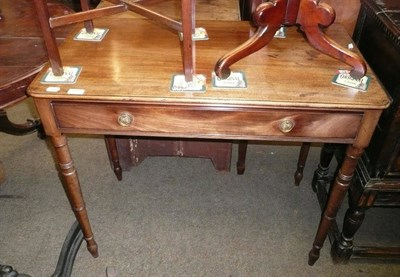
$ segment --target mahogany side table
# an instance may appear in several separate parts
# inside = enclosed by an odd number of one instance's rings
[[[74,164],[68,146],[67,135],[72,133],[154,137],[171,137],[213,139],[342,143],[348,144],[344,162],[337,176],[317,230],[314,243],[309,255],[309,265],[314,264],[331,227],[336,214],[347,191],[358,160],[369,142],[382,110],[389,106],[390,101],[371,71],[371,80],[367,93],[331,84],[331,80],[337,70],[347,66],[313,49],[296,30],[288,30],[287,38],[273,41],[265,48],[232,66],[232,70],[246,72],[247,88],[231,90],[213,87],[210,74],[217,59],[228,49],[235,47],[248,37],[250,25],[246,22],[201,21],[199,25],[204,26],[209,34],[209,40],[197,42],[197,72],[207,76],[206,89],[204,93],[178,93],[170,91],[171,76],[181,70],[179,42],[166,30],[146,20],[136,19],[116,19],[109,17],[95,21],[96,25],[109,28],[107,35],[100,43],[73,40],[73,35],[59,48],[65,66],[80,66],[82,70],[75,84],[45,84],[41,81],[48,68],[44,68],[27,90],[34,100],[45,130],[55,150],[57,163],[66,193],[81,229],[89,251],[94,257],[98,257],[98,248],[95,240]],[[352,41],[343,28],[335,25],[330,27],[329,35],[342,45],[347,45]],[[81,48],[88,50],[82,54]]]

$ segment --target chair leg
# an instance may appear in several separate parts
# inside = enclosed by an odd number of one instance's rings
[[[297,165],[297,169],[294,175],[295,185],[298,187],[303,177],[303,173],[306,162],[308,155],[311,143],[307,142],[303,142],[305,143],[302,143],[300,151]]]
[[[88,21],[84,21],[84,25],[87,33],[92,33],[94,31],[94,27],[93,22],[92,20],[86,20]],[[90,5],[88,0],[80,0],[80,4],[82,11],[86,11],[90,10]]]
[[[64,72],[63,73],[63,68],[62,63],[55,36],[49,22],[50,16],[47,5],[47,1],[43,0],[34,0],[34,2],[39,22],[41,27],[46,48],[51,68],[55,76],[62,76]]]

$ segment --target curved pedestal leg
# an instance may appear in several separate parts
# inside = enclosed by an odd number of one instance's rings
[[[319,1],[313,0],[302,0],[300,4],[299,10],[297,18],[297,23],[301,25],[301,30],[305,33],[310,44],[318,50],[353,67],[350,74],[353,78],[362,78],[366,73],[366,64],[360,57],[349,50],[342,47],[328,37],[321,29],[320,25],[327,27],[333,23],[335,18],[335,11],[328,5],[323,3],[319,5]]]
[[[27,120],[27,122],[22,124],[17,124],[12,122],[8,119],[7,114],[5,110],[0,110],[0,132],[2,132],[13,135],[24,135],[32,133],[36,131],[40,128],[41,124],[40,120]]]
[[[342,202],[349,187],[350,182],[353,176],[359,158],[364,150],[351,145],[347,147],[345,158],[342,165],[338,173],[329,196],[325,210],[322,216],[314,242],[311,250],[309,253],[309,259],[308,261],[309,265],[313,265],[317,261],[319,257],[320,251],[327,236],[329,231],[334,223],[337,212]]]
[[[231,72],[230,66],[242,59],[259,50],[268,44],[273,38],[276,32],[284,22],[286,9],[286,0],[274,0],[276,1],[267,2],[259,5],[253,15],[254,22],[258,27],[254,35],[246,42],[222,57],[218,60],[215,66],[215,72],[218,77],[224,79],[228,78]]]
[[[72,161],[68,147],[66,138],[63,134],[59,136],[51,136],[51,141],[55,149],[57,161],[58,161],[59,169],[60,174],[64,188],[76,218],[80,225],[86,241],[88,250],[94,258],[98,256],[98,246],[94,239],[84,202],[77,174]]]

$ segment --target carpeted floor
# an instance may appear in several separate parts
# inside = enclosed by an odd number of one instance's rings
[[[236,146],[233,153],[231,173],[216,172],[209,160],[201,159],[165,157],[147,158],[141,165],[123,173],[123,181],[117,180],[110,166],[102,137],[71,136],[69,142],[75,164],[77,168],[100,255],[97,259],[92,258],[83,244],[77,256],[72,276],[87,277],[106,276],[106,267],[114,267],[121,277],[138,276],[332,276],[400,276],[400,264],[386,261],[367,260],[353,261],[346,265],[334,265],[330,256],[330,245],[328,240],[321,252],[321,257],[313,267],[307,265],[308,253],[311,247],[320,217],[320,211],[317,199],[310,187],[313,171],[317,167],[320,145],[312,146],[301,187],[294,187],[293,176],[300,146],[292,144],[253,144],[249,146],[246,171],[243,176],[236,175],[234,167],[237,155]],[[61,246],[74,218],[59,180],[47,142],[38,138],[35,134],[17,137],[0,133],[0,158],[6,170],[6,181],[0,187],[0,264],[11,264],[18,272],[28,274],[34,277],[49,276],[54,272]],[[375,209],[368,211],[366,219],[355,239],[356,244],[373,245],[400,245],[400,209]],[[32,103],[28,100],[8,110],[12,120],[21,122],[32,115]],[[344,208],[339,215],[340,227]]]

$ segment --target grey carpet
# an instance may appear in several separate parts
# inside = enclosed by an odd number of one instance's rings
[[[73,271],[73,276],[106,276],[106,267],[114,267],[121,277],[136,276],[357,276],[400,276],[400,264],[381,261],[353,261],[346,265],[334,265],[330,256],[330,245],[328,240],[321,252],[321,257],[313,267],[307,266],[307,258],[320,217],[320,211],[316,197],[310,186],[313,172],[317,165],[320,147],[316,145],[312,147],[305,171],[305,175],[300,187],[293,186],[293,174],[296,166],[299,146],[292,144],[255,144],[249,146],[245,175],[241,176],[235,175],[236,146],[233,155],[231,173],[221,173],[216,171],[209,160],[188,158],[154,157],[146,159],[141,165],[123,173],[123,180],[119,182],[112,171],[108,160],[103,138],[99,136],[73,136],[68,140],[80,179],[95,237],[99,245],[99,259],[92,258],[83,244],[78,254]],[[35,134],[17,137],[0,133],[0,160],[4,163],[7,180],[0,188],[0,264],[10,264],[21,273],[29,274],[33,277],[49,276],[53,273],[63,241],[74,219],[73,215],[59,180],[47,142],[39,139]],[[400,209],[371,209],[355,240],[356,244],[383,245],[400,245],[399,227]],[[11,120],[22,122],[33,114],[31,101],[28,100],[8,110]],[[340,225],[344,209],[339,214]]]

